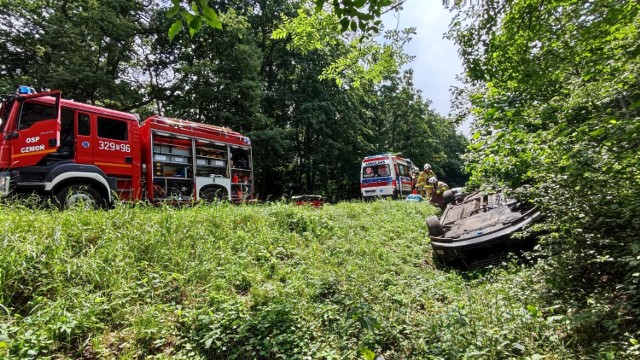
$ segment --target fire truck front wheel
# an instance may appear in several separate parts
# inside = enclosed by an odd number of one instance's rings
[[[228,199],[227,193],[224,188],[219,188],[216,187],[212,188],[207,188],[201,191],[201,196],[199,197],[207,203],[218,202],[223,201]]]
[[[95,209],[105,207],[105,201],[99,191],[90,185],[80,184],[74,184],[64,187],[57,192],[55,196],[55,201],[61,210],[74,208]]]

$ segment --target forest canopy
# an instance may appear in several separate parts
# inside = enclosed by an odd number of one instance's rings
[[[62,90],[63,97],[145,115],[158,114],[225,126],[247,134],[253,140],[257,195],[263,199],[303,193],[318,193],[334,199],[353,198],[359,196],[358,179],[360,162],[364,156],[392,152],[412,159],[419,164],[429,161],[443,179],[456,186],[465,182],[460,155],[465,151],[466,139],[456,131],[456,125],[430,108],[430,103],[414,85],[412,70],[402,68],[413,59],[402,50],[416,29],[382,30],[380,39],[343,32],[340,23],[345,14],[316,11],[315,7],[288,0],[215,2],[196,2],[213,8],[223,27],[201,26],[196,33],[176,32],[171,40],[167,32],[176,19],[170,2],[146,0],[113,0],[52,2],[41,0],[0,1],[0,90],[4,93],[13,92],[19,84]],[[299,46],[304,35],[314,34],[312,46]]]

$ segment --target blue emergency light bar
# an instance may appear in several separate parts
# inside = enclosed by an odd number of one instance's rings
[[[28,86],[22,85],[20,85],[17,90],[17,94],[26,95],[31,94],[35,94],[36,92],[37,91],[33,88]]]

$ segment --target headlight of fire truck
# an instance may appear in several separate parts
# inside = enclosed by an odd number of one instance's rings
[[[9,175],[0,174],[0,196],[5,196],[7,195],[9,191],[10,177]]]

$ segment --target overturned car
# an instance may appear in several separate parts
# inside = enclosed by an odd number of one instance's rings
[[[435,257],[446,265],[462,266],[469,269],[476,268],[500,262],[510,251],[532,248],[533,243],[532,236],[514,236],[514,234],[528,227],[541,216],[536,206],[528,202],[519,201],[509,196],[504,192],[491,193],[479,192],[465,194],[459,189],[448,190],[444,195],[445,199],[448,203],[441,217],[431,216],[426,219],[432,246]]]

